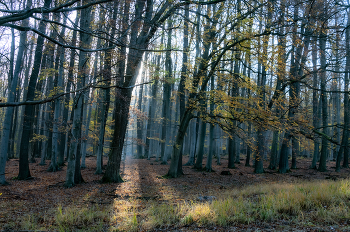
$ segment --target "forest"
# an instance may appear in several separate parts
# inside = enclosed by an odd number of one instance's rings
[[[47,199],[56,211],[46,218],[21,217],[21,225],[4,223],[1,219],[10,217],[11,213],[0,214],[0,228],[18,229],[81,230],[131,231],[152,230],[156,228],[199,230],[215,225],[226,231],[225,226],[254,224],[259,229],[273,221],[275,230],[284,221],[293,221],[295,229],[302,220],[305,229],[316,217],[322,220],[311,226],[336,224],[345,231],[350,220],[349,142],[350,118],[349,86],[350,60],[350,2],[338,0],[203,0],[3,0],[0,4],[0,208],[9,208],[14,201],[23,208],[23,202],[32,203],[39,199],[32,191],[50,193],[50,187],[61,192],[62,199],[75,194],[96,207],[94,212],[109,211],[108,215],[94,215],[89,219],[73,222],[68,218],[80,218],[90,213],[91,207],[75,209],[69,208],[66,200]],[[167,187],[169,196],[160,197],[159,190],[140,196],[136,194],[159,184]],[[105,193],[110,203],[96,203],[101,196],[91,198],[92,192]],[[109,219],[114,207],[125,208],[124,218],[120,210],[117,219]],[[183,187],[183,195],[176,197],[169,193],[177,185]],[[213,186],[231,193],[213,193]],[[284,193],[294,191],[297,197],[290,199]],[[156,220],[159,215],[172,215],[162,221]],[[123,202],[115,203],[117,198],[122,198]],[[74,216],[75,210],[83,214]],[[137,185],[141,190],[131,190]],[[306,201],[296,202],[298,197]],[[176,203],[186,198],[183,204]],[[42,207],[46,203],[36,203]]]

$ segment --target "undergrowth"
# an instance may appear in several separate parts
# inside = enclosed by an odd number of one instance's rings
[[[53,217],[46,216],[39,219],[33,216],[27,217],[22,220],[22,229],[39,230],[45,229],[63,231],[131,231],[150,230],[156,228],[167,228],[171,226],[182,226],[194,224],[202,226],[226,226],[243,223],[248,224],[258,221],[271,222],[284,219],[306,225],[316,224],[321,225],[349,222],[350,216],[350,179],[340,181],[320,181],[312,182],[260,185],[250,186],[221,193],[215,201],[202,203],[193,201],[174,204],[170,202],[162,203],[137,199],[115,200],[111,207],[100,208],[96,206],[86,206],[82,207],[74,206],[63,207],[59,206],[55,209]]]
[[[172,206],[165,204],[157,204],[155,201],[143,214],[145,219],[144,228],[148,229],[158,227],[165,227],[170,224],[179,226],[195,224],[203,226],[210,226],[214,225],[223,226],[227,226],[241,223],[248,224],[258,221],[262,221],[269,222],[283,219],[287,219],[295,222],[307,224],[311,222],[320,224],[320,225],[337,223],[350,221],[350,180],[343,180],[341,181],[323,181],[283,184],[276,184],[249,186],[239,190],[234,190],[228,191],[219,196],[217,200],[205,203],[189,202]]]

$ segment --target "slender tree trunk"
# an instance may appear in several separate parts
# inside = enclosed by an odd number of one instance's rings
[[[182,65],[181,74],[178,93],[179,91],[179,102],[180,120],[180,122],[184,114],[186,107],[186,101],[185,103],[186,96],[185,89],[185,85],[187,70],[188,55],[187,55],[189,51],[189,43],[188,39],[189,33],[189,25],[187,20],[189,19],[189,5],[185,5],[185,12],[184,31],[183,42]],[[182,149],[179,157],[178,168],[178,173],[182,173],[182,165],[183,149]]]
[[[7,107],[5,112],[5,116],[3,124],[3,133],[1,137],[0,161],[0,185],[4,185],[8,184],[5,178],[5,169],[7,158],[8,148],[7,144],[8,144],[10,130],[9,126],[11,125],[10,121],[12,120],[12,116],[14,108],[12,107]],[[12,78],[10,73],[9,79],[11,82],[9,81],[8,99],[6,100],[9,102],[13,102],[15,98],[16,89],[18,84],[19,75],[21,70],[22,61],[25,48],[26,48],[27,33],[28,32],[24,31],[20,33],[20,38],[15,69]],[[29,19],[23,21],[23,26],[27,26],[29,22]],[[31,1],[29,0],[27,4],[27,8],[31,8]]]
[[[317,65],[317,39],[315,39],[313,43],[312,55],[313,71],[313,87],[317,89],[318,84]],[[320,119],[318,116],[318,112],[322,109],[319,109],[318,104],[317,90],[313,90],[313,127],[318,130],[318,126]],[[310,167],[311,169],[315,169],[317,168],[317,164],[319,157],[319,150],[320,140],[318,135],[315,135],[314,144],[314,151],[313,156],[312,163]]]
[[[167,49],[165,63],[167,74],[165,78],[163,86],[164,86],[163,98],[162,121],[162,135],[161,139],[162,141],[161,150],[161,154],[162,164],[167,164],[167,160],[166,145],[168,145],[169,138],[171,133],[167,133],[167,129],[171,123],[170,116],[171,110],[170,106],[171,90],[171,84],[170,84],[172,76],[172,67],[171,54],[169,50],[171,47],[172,32],[171,27],[172,29],[172,23],[170,19],[168,21],[168,28]]]
[[[326,53],[326,47],[327,35],[325,31],[325,25],[324,25],[321,30],[319,39],[320,53],[320,59],[321,69],[322,69],[320,73],[321,83],[321,88],[322,110],[322,119],[323,133],[328,136],[328,119],[327,102],[326,84],[326,56],[325,51]],[[322,144],[320,160],[318,170],[322,172],[327,171],[327,167],[326,165],[328,153],[328,140],[323,135],[322,140]]]
[[[202,120],[201,120],[199,136],[198,146],[197,157],[194,167],[195,169],[202,170],[203,168],[202,166],[204,153],[204,149],[206,133],[206,122]],[[204,103],[205,102],[201,103],[204,104]]]
[[[99,138],[97,152],[97,165],[95,174],[102,174],[103,159],[103,155],[104,139],[105,130],[110,104],[110,89],[108,88],[103,90],[102,95],[103,101],[102,108],[100,116],[100,123]],[[110,85],[111,81],[112,73],[111,74],[113,54],[110,50],[105,52],[105,62],[103,68],[103,79],[106,80],[104,84],[107,86]],[[112,23],[116,22],[117,18],[118,10],[118,6],[119,2],[115,1],[113,7]],[[110,38],[113,39],[116,33],[116,29],[115,25],[111,25],[112,29],[110,33]],[[104,13],[103,10],[100,14],[100,22],[102,25]],[[110,48],[113,44],[109,43]],[[130,4],[129,2],[125,5]],[[126,17],[128,16],[123,16]]]
[[[258,126],[257,131],[257,154],[255,155],[254,170],[255,173],[263,173],[264,171],[263,164],[264,154],[266,150],[265,139],[266,134],[266,130],[261,126]],[[265,107],[266,95],[266,79],[267,75],[266,70],[267,69],[265,63],[263,63],[262,67],[262,71],[260,80],[258,80],[259,94],[261,99],[260,100],[261,103],[259,105],[264,111],[266,107],[266,105]],[[266,27],[270,31],[272,16],[273,2],[269,1],[267,6],[269,10],[268,11]],[[269,38],[269,36],[265,36],[268,37],[264,39],[263,46],[263,55],[267,57],[267,50]],[[261,26],[262,22],[260,22],[260,26],[259,30],[261,31]]]
[[[341,122],[340,123],[340,119],[341,111],[340,113],[341,108],[340,97],[340,93],[334,93],[334,106],[335,110],[334,111],[335,115],[334,120],[336,121],[337,125],[335,129],[336,136],[336,140],[339,144],[341,143],[340,134],[340,128],[339,126]],[[340,72],[340,56],[338,48],[340,47],[340,34],[338,33],[336,37],[335,52],[336,65],[335,66],[335,90],[340,89],[341,89],[341,80],[339,72]],[[340,148],[340,145],[337,145],[333,148],[335,148],[334,152],[335,156],[334,159],[335,161]],[[336,23],[338,27],[339,27],[337,23]]]
[[[214,131],[215,125],[212,123],[210,123],[209,130],[209,153],[207,159],[206,166],[206,170],[207,172],[211,172],[212,170],[212,159],[214,155],[215,151],[215,147]],[[212,76],[211,79],[211,84],[210,88],[212,92],[212,95],[210,101],[210,112],[213,116],[214,110],[214,98],[213,94],[214,90],[214,76]]]
[[[137,158],[142,159],[143,157],[144,159],[142,150],[143,148],[143,121],[142,116],[138,116],[137,119]],[[143,85],[141,85],[139,89],[138,102],[138,110],[140,114],[142,112],[142,108],[143,90]],[[141,83],[142,81],[143,83],[144,74],[143,72]],[[145,61],[147,58],[148,57],[145,57]]]
[[[93,107],[92,103],[94,100],[93,96],[93,92],[91,93],[90,104],[88,104],[88,101],[90,93],[89,92],[91,91],[88,90],[85,96],[85,103],[86,109],[84,106],[84,113],[83,122],[85,123],[84,127],[83,136],[82,147],[81,154],[82,152],[81,159],[81,167],[82,169],[86,168],[85,159],[86,161],[87,146],[89,131],[91,116],[92,107]]]
[[[72,139],[69,152],[67,172],[65,186],[67,187],[71,187],[83,181],[81,174],[81,168],[80,161],[81,155],[80,150],[80,145],[82,125],[83,113],[84,95],[84,91],[83,91],[76,94],[76,96],[73,107],[74,114],[72,130]],[[88,66],[89,54],[86,52],[80,51],[79,57],[77,85],[77,90],[83,87],[87,78],[88,72]],[[91,23],[91,7],[82,10],[80,26],[82,30],[90,31]],[[86,33],[80,32],[80,46],[84,48],[89,48],[91,45],[91,35]]]
[[[340,171],[341,161],[344,154],[344,160],[343,167],[347,167],[348,163],[347,157],[349,156],[349,141],[348,143],[349,136],[349,132],[348,132],[350,120],[349,116],[350,114],[349,94],[348,91],[349,83],[350,61],[350,11],[348,11],[348,16],[347,27],[345,32],[346,48],[346,64],[344,78],[344,123],[343,134],[340,148],[337,155],[336,164],[336,171],[338,172]]]
[[[21,139],[20,152],[19,170],[18,179],[23,180],[27,179],[31,177],[29,168],[28,157],[29,144],[30,136],[32,128],[33,120],[34,106],[30,105],[26,105],[24,111],[24,123],[22,137]],[[35,94],[35,88],[40,68],[42,53],[44,43],[44,39],[42,36],[38,36],[37,43],[35,52],[34,63],[32,73],[29,81],[28,90],[27,94],[26,101],[30,101],[34,100]],[[46,24],[42,20],[39,25],[39,31],[45,34],[46,28]],[[52,0],[45,0],[44,7],[48,8],[50,5]],[[48,18],[48,14],[43,14],[43,16],[46,20]]]
[[[155,112],[156,106],[156,98],[158,86],[158,77],[155,77],[154,83],[152,84],[151,95],[151,101],[149,105],[148,114],[147,129],[146,136],[145,155],[149,160],[151,155],[150,151],[150,148],[151,142],[150,138],[152,135],[151,131],[154,125]],[[158,53],[156,60],[156,67],[159,67],[160,61],[160,56]],[[157,73],[157,72],[158,71],[154,72]]]
[[[234,132],[236,125],[237,127],[237,122],[236,120],[232,120],[231,136],[228,139],[228,168],[232,169],[235,168],[235,160],[237,149],[236,150],[237,142],[236,144],[237,137]],[[238,92],[239,92],[236,81],[239,81],[236,79],[238,76],[238,64],[236,61],[234,65],[232,60],[231,65],[231,72],[233,71],[234,73],[235,79],[232,84],[232,88],[230,92],[231,92],[231,97],[234,98],[238,96]],[[231,99],[234,101],[237,99]],[[234,68],[233,70],[233,66],[234,66]],[[237,59],[237,54],[236,57]]]
[[[168,172],[168,176],[173,177],[178,177],[178,172],[177,174],[178,168],[178,163],[176,163],[180,160],[178,158],[180,155],[181,150],[186,131],[189,123],[193,116],[192,115],[192,110],[188,109],[185,112],[179,127],[179,129],[177,133],[176,140],[173,147],[172,159],[169,171]]]
[[[57,162],[59,166],[63,166],[64,164],[64,157],[68,157],[70,144],[70,139],[67,139],[67,132],[65,130],[61,135],[60,141],[65,142],[65,147],[62,146],[60,152],[58,156],[58,162]],[[74,49],[71,49],[70,56],[68,73],[67,78],[67,82],[65,92],[69,92],[71,90],[71,86],[74,78],[74,66],[75,62],[76,52]],[[68,122],[69,106],[70,98],[70,94],[66,94],[64,101],[63,118],[62,120],[65,125],[66,130],[70,129],[69,128]],[[72,40],[71,45],[74,46],[76,45],[77,37],[77,32],[78,31],[74,30],[72,36]],[[77,14],[75,21],[75,28],[76,28],[79,22],[80,14]],[[69,132],[68,132],[69,135],[71,133]]]
[[[251,145],[248,144],[247,146],[247,150],[246,159],[245,166],[249,166],[248,167],[250,166],[251,152],[252,148],[251,150]],[[252,134],[252,124],[250,123],[248,123],[248,136],[251,136]]]
[[[188,162],[184,165],[186,166],[190,166],[195,164],[195,156],[197,152],[198,137],[200,122],[200,118],[196,118],[196,122],[192,122],[191,131],[192,129],[191,138],[191,147],[190,156]],[[201,5],[198,5],[197,8],[196,15],[197,13],[196,24],[196,44],[195,46],[196,50],[195,63],[195,67],[196,67],[198,67],[200,54],[200,40],[201,42],[200,36],[201,16],[200,18],[201,9]],[[195,68],[195,74],[198,70]],[[197,117],[200,114],[197,111]]]
[[[27,64],[27,65],[24,76],[23,91],[23,101],[27,95],[28,83],[30,71],[32,67],[31,67],[33,56],[32,56],[34,48],[34,38],[32,38],[31,41],[29,52],[29,58]],[[24,116],[23,114],[24,106],[21,106],[20,109],[21,109],[21,113],[20,117],[19,126],[17,134],[17,139],[16,137],[17,143],[17,147],[19,146],[21,142],[20,143],[21,139],[23,130],[23,120]],[[17,157],[18,157],[19,151],[19,149],[18,148],[16,154],[13,154]]]
[[[64,141],[60,141],[59,130],[59,123],[60,125],[59,119],[61,115],[61,100],[60,98],[55,100],[53,129],[52,142],[52,154],[50,166],[49,165],[48,171],[50,171],[54,172],[58,170],[58,164],[57,160]],[[58,47],[57,51],[56,68],[55,66],[56,71],[58,68],[58,75],[56,75],[55,80],[54,86],[57,92],[63,92],[63,82],[64,76],[63,78],[64,72],[63,66],[64,64],[64,56],[65,52],[63,47]],[[59,37],[61,42],[63,42],[64,41],[60,38],[63,38],[65,34],[65,27],[63,27]],[[64,24],[66,24],[66,18],[65,16],[63,23]],[[57,68],[58,64],[60,64],[59,67],[58,66]]]

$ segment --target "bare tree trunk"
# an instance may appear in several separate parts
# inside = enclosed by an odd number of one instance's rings
[[[74,111],[74,114],[72,130],[72,139],[68,159],[68,163],[65,187],[71,187],[79,183],[83,182],[82,175],[81,177],[80,162],[81,155],[80,150],[80,145],[82,125],[83,113],[84,95],[84,91],[76,93],[74,104],[72,111]],[[82,88],[85,84],[86,79],[88,74],[88,66],[89,54],[86,52],[80,51],[79,58],[77,84],[77,89]],[[90,31],[91,23],[91,7],[82,10],[81,17],[80,25],[81,29],[86,31]],[[84,48],[89,48],[91,45],[91,35],[86,33],[80,32],[80,46]]]
[[[200,121],[200,118],[197,117],[196,121],[197,122],[192,122],[191,131],[191,145],[190,156],[188,162],[184,165],[186,166],[190,166],[195,164],[195,157],[197,152],[198,146],[197,148],[198,141],[197,143],[198,137]],[[197,8],[196,15],[197,13],[196,24],[196,42],[195,49],[196,47],[195,63],[195,67],[196,67],[198,67],[200,54],[200,40],[201,42],[200,36],[201,16],[200,18],[201,9],[201,5],[198,5]],[[198,70],[195,68],[195,74]],[[198,116],[199,113],[197,111],[197,116]]]
[[[59,155],[59,153],[63,146],[62,147],[64,141],[59,141],[60,136],[59,131],[59,124],[60,124],[59,120],[61,113],[61,100],[60,98],[56,100],[55,99],[54,105],[55,103],[54,112],[53,132],[52,139],[52,154],[50,166],[49,165],[48,171],[50,171],[54,172],[58,170],[58,164],[57,159]],[[58,67],[58,75],[56,75],[55,80],[54,87],[58,90],[56,91],[62,92],[63,90],[63,78],[64,72],[63,68],[64,62],[64,48],[62,47],[58,47],[57,50],[56,68],[56,71]],[[65,33],[65,27],[62,27],[62,30],[59,37],[61,41],[62,42],[63,42],[62,38],[64,37]],[[66,24],[66,17],[64,17],[63,25],[64,24]],[[58,66],[57,68],[58,64],[60,64],[59,67]]]
[[[254,172],[257,173],[263,173],[264,171],[263,164],[264,154],[266,150],[265,138],[266,136],[266,131],[262,126],[258,126],[257,131],[257,153],[255,157],[254,168]],[[265,105],[266,97],[266,78],[267,76],[265,64],[263,64],[262,67],[262,71],[260,81],[258,81],[259,92],[260,96],[260,101],[259,108],[260,106],[263,110],[267,107]],[[271,0],[268,3],[268,11],[266,27],[268,29],[270,29],[271,25],[273,4]],[[263,46],[263,55],[266,56],[267,54],[267,50],[269,38],[269,36],[265,36],[268,37],[264,39]]]
[[[189,19],[189,5],[185,5],[185,14],[184,29],[183,42],[182,65],[181,74],[178,93],[179,91],[179,102],[180,120],[180,122],[184,114],[186,108],[186,104],[185,99],[186,99],[185,86],[186,77],[189,47],[189,43],[188,39],[189,33],[189,25],[187,20]],[[179,163],[178,161],[179,167],[178,173],[182,173],[182,164],[183,150],[185,149],[182,149],[179,158]]]
[[[142,117],[138,116],[137,119],[137,158],[142,159],[143,157],[144,159],[142,149],[143,151],[143,121]],[[142,108],[143,90],[143,85],[141,85],[139,89],[138,102],[138,109],[140,113],[142,112]],[[141,83],[142,83],[144,79],[144,72],[142,76]],[[145,60],[147,60],[147,56],[145,56]]]
[[[326,53],[325,55],[326,49],[327,34],[325,30],[326,26],[326,25],[322,24],[323,26],[321,30],[319,38],[320,54],[320,59],[321,69],[322,69],[320,73],[321,83],[321,88],[322,110],[322,119],[323,133],[328,136],[328,121],[327,102],[326,83]],[[327,171],[327,167],[326,165],[328,153],[328,140],[323,135],[322,140],[322,144],[320,160],[318,170],[322,172]]]
[[[279,36],[278,39],[278,57],[277,59],[281,62],[278,62],[277,80],[276,89],[275,91],[280,91],[280,89],[282,85],[282,81],[286,72],[285,70],[286,62],[286,37],[284,36]],[[273,138],[271,152],[271,157],[270,161],[269,168],[273,170],[277,168],[277,164],[279,147],[280,142],[279,141],[279,137],[280,131],[278,130],[274,130],[273,133]],[[285,2],[281,2],[281,9],[282,7],[279,24],[282,25],[284,24],[285,10],[283,3]],[[280,106],[276,106],[276,115],[280,117]],[[284,34],[284,28],[281,26],[279,30],[280,34]]]
[[[5,178],[5,169],[7,158],[8,146],[7,146],[9,138],[10,129],[9,126],[11,125],[10,121],[12,120],[12,116],[14,108],[11,107],[6,108],[5,116],[3,124],[3,133],[1,137],[0,161],[0,185],[4,185],[8,184]],[[9,78],[9,89],[7,102],[13,102],[15,98],[16,89],[18,84],[19,75],[21,70],[21,67],[24,51],[26,47],[27,33],[25,30],[20,33],[20,38],[15,69],[12,78],[10,73]],[[23,21],[23,26],[27,26],[29,22],[29,19]],[[27,9],[31,8],[31,1],[29,0],[27,3]],[[10,81],[11,78],[11,83]]]
[[[88,104],[90,92],[90,90],[87,90],[87,92],[85,96],[85,106],[83,111],[84,113],[83,120],[84,126],[83,137],[81,145],[82,146],[81,151],[81,169],[82,169],[86,168],[85,159],[86,161],[87,145],[89,133],[89,129],[91,116],[92,107],[93,107],[92,103],[94,100],[93,96],[93,92],[91,93],[90,104]]]
[[[215,147],[214,131],[215,125],[212,123],[210,123],[209,130],[209,153],[207,159],[206,166],[206,170],[207,172],[211,172],[212,170],[212,159],[214,155],[215,151]],[[212,93],[212,95],[210,101],[210,113],[213,114],[214,112],[214,93]],[[211,77],[211,82],[210,89],[212,92],[214,91],[214,76]]]
[[[339,172],[341,167],[341,161],[344,155],[344,161],[343,166],[347,167],[348,163],[347,157],[349,156],[349,145],[348,138],[349,140],[349,135],[348,128],[349,130],[350,116],[349,118],[350,113],[349,96],[348,90],[349,84],[350,60],[350,11],[348,11],[348,15],[347,27],[345,32],[346,48],[346,64],[344,78],[344,123],[343,134],[340,148],[337,155],[336,162],[336,172]]]
[[[171,54],[169,49],[171,49],[172,29],[171,31],[172,26],[172,22],[169,18],[168,21],[168,28],[167,49],[165,63],[167,74],[165,78],[163,86],[164,90],[163,95],[162,124],[162,135],[161,139],[162,141],[161,150],[161,154],[162,164],[167,164],[167,158],[166,147],[168,144],[170,135],[169,130],[167,130],[168,126],[171,124],[170,117],[171,110],[170,106],[171,90],[171,84],[170,84],[172,76],[172,67]]]
[[[313,71],[313,88],[317,88],[318,84],[317,67],[317,39],[315,39],[313,43],[312,55]],[[320,119],[318,116],[318,112],[322,109],[319,109],[318,104],[317,90],[315,89],[313,91],[313,126],[315,129],[318,128],[319,123]],[[319,150],[320,140],[318,135],[315,135],[314,144],[314,151],[313,156],[312,163],[310,167],[311,169],[315,169],[317,168],[317,164],[319,157]]]
[[[158,77],[156,77],[153,84],[152,83],[151,96],[151,100],[149,105],[148,114],[147,129],[146,136],[145,155],[149,160],[151,155],[150,151],[150,148],[151,142],[150,138],[152,135],[151,131],[153,127],[154,123],[156,104],[156,98],[158,86]],[[156,60],[156,67],[159,67],[160,63],[160,56],[158,53]]]
[[[198,145],[197,158],[194,167],[196,169],[201,170],[204,168],[202,167],[204,152],[204,148],[206,133],[206,122],[202,120],[201,119],[199,135]],[[203,104],[207,105],[203,102],[201,103],[203,107]]]
[[[67,139],[67,132],[65,130],[61,135],[60,141],[64,142],[65,146],[61,148],[60,152],[58,156],[58,162],[57,162],[59,166],[63,166],[64,164],[64,157],[68,157],[70,144],[70,139]],[[74,66],[75,62],[76,52],[74,49],[71,49],[70,56],[68,74],[67,78],[67,82],[65,92],[69,92],[74,78]],[[70,94],[66,94],[64,101],[63,118],[63,123],[65,123],[65,127],[67,131],[68,128],[68,118],[69,110]],[[74,46],[76,45],[77,37],[77,32],[78,31],[74,30],[72,36],[72,40],[71,45]],[[76,28],[79,22],[80,14],[77,14],[75,21],[75,28]],[[71,133],[69,132],[68,132],[69,135]]]
[[[31,177],[29,167],[28,158],[29,142],[31,134],[32,126],[33,122],[34,106],[30,105],[26,105],[24,111],[24,123],[22,136],[21,140],[20,151],[20,155],[19,170],[18,179],[23,180],[27,179]],[[32,73],[29,81],[28,90],[26,98],[26,101],[30,101],[34,100],[35,94],[35,88],[37,81],[41,63],[42,53],[44,43],[44,39],[42,36],[38,36],[37,43],[35,52],[34,63]],[[45,33],[46,27],[45,22],[41,21],[39,25],[39,31]],[[50,5],[52,0],[45,0],[44,7],[48,8]],[[48,18],[48,14],[43,14],[43,16],[46,20]]]

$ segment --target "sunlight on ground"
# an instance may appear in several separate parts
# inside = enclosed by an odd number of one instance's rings
[[[343,228],[347,228],[347,223],[350,219],[350,205],[349,201],[350,193],[350,180],[343,180],[341,181],[323,181],[277,184],[266,184],[250,186],[240,189],[229,190],[224,193],[219,195],[217,200],[211,202],[185,201],[179,201],[176,203],[171,199],[172,193],[176,193],[175,187],[164,186],[160,187],[159,193],[163,201],[147,201],[143,199],[137,199],[133,198],[121,200],[115,200],[114,205],[115,214],[114,218],[118,221],[117,229],[124,231],[134,231],[151,229],[170,226],[182,226],[195,224],[201,226],[208,226],[212,225],[225,226],[237,224],[250,224],[257,221],[273,222],[277,220],[286,220],[304,226],[315,226],[315,223],[331,225],[345,223]]]
[[[123,190],[124,196],[121,196],[121,198],[114,198],[112,208],[111,223],[112,227],[111,230],[115,229],[127,231],[137,231],[138,226],[137,217],[137,212],[140,211],[141,204],[141,200],[135,198],[135,194],[140,193],[141,186],[139,169],[135,165],[139,160],[128,157],[123,161],[122,167],[130,167],[123,170],[122,177],[125,182],[120,184],[120,186]],[[116,194],[121,191],[116,190],[115,193]]]
[[[174,207],[169,205],[176,204],[174,203],[179,197],[175,186],[163,185],[160,180],[161,178],[158,173],[144,169],[140,164],[140,160],[129,157],[127,157],[125,161],[125,167],[130,167],[124,170],[122,178],[126,181],[120,184],[120,188],[122,188],[124,195],[119,198],[115,198],[113,202],[113,214],[111,217],[111,222],[114,228],[127,231],[138,231],[141,225],[144,227],[152,228],[155,224],[147,222],[144,218],[154,208],[154,206],[161,202],[166,202],[163,212],[169,214],[169,209]],[[115,191],[116,195],[121,190],[119,189]],[[162,214],[160,218],[164,217],[166,215]],[[154,216],[152,220],[157,220]],[[157,201],[153,201],[156,197]],[[152,199],[152,201],[148,201],[148,199]],[[143,177],[147,175],[147,178]],[[145,182],[146,178],[148,182]]]

